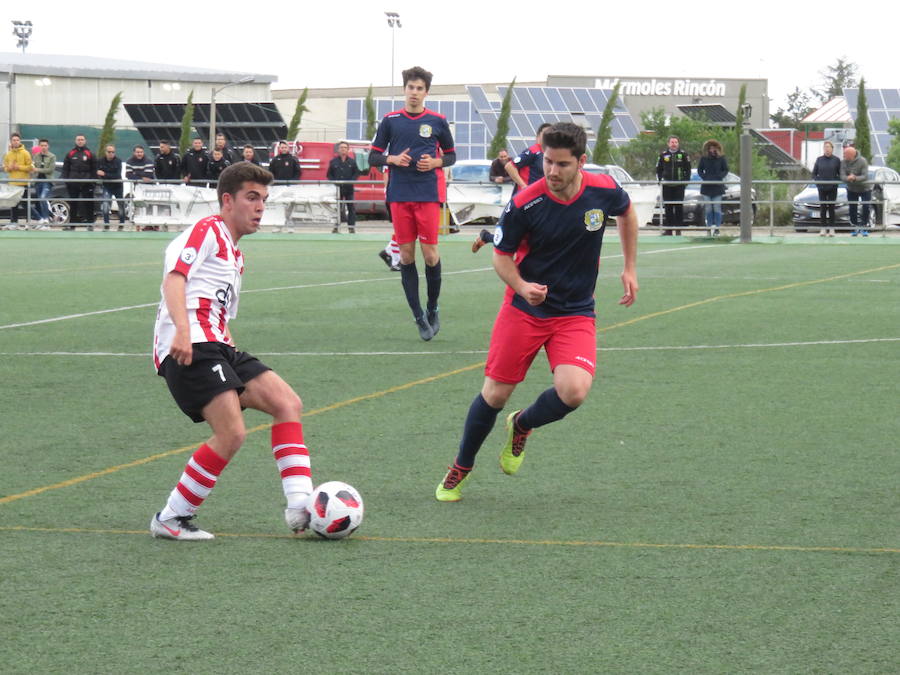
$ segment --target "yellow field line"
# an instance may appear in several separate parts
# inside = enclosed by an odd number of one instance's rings
[[[600,333],[634,324],[638,322],[719,301],[785,290],[834,281],[896,268],[900,268],[899,263],[890,265],[818,279],[788,284],[767,288],[721,295],[672,308],[644,315],[597,329]],[[192,444],[119,465],[50,485],[37,488],[24,492],[0,498],[0,504],[4,504],[51,490],[63,488],[170,456],[180,454],[196,448],[200,444]],[[304,413],[306,417],[338,409],[359,402],[373,399],[482,367],[484,362],[480,362],[394,387],[349,399]],[[270,428],[271,424],[264,424],[247,430],[248,434]]]
[[[567,540],[536,540],[438,537],[386,537],[355,535],[352,540],[361,541],[396,543],[429,544],[508,545],[554,547],[661,549],[748,551],[760,551],[814,553],[893,554],[900,554],[900,548],[881,548],[768,545],[691,544],[599,541]],[[62,528],[11,526],[0,526],[0,531],[19,532],[130,535],[147,536],[147,530],[128,530],[81,528]],[[228,538],[251,538],[301,540],[305,538],[316,540],[315,536],[261,533],[216,533],[215,537]]]
[[[36,488],[20,493],[7,496],[0,498],[0,504],[4,504],[52,490],[63,488],[145,464],[174,455],[181,454],[196,449],[200,443],[195,443],[170,450],[87,474],[49,485]],[[442,379],[483,366],[485,362],[481,362],[468,366],[368,394],[352,398],[303,413],[305,418],[338,409],[356,403],[382,397],[386,395]],[[265,423],[246,430],[248,434],[271,428],[271,423]]]

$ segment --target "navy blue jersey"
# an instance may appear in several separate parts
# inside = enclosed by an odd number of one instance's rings
[[[594,316],[594,294],[606,217],[626,214],[630,207],[630,197],[609,175],[598,175],[582,172],[582,188],[569,202],[561,202],[549,191],[545,178],[531,185],[513,197],[502,214],[494,236],[495,249],[499,254],[514,255],[519,273],[525,281],[546,285],[548,289],[545,301],[539,306],[529,305],[526,300],[507,287],[507,302],[527,313],[540,318],[575,315]]]
[[[386,115],[379,126],[371,148],[376,151],[397,156],[407,149],[412,161],[408,167],[390,165],[389,178],[386,195],[387,202],[442,202],[440,191],[443,175],[441,168],[421,173],[416,168],[416,162],[425,154],[435,157],[439,156],[439,149],[446,153],[455,151],[451,131],[445,116],[426,109],[421,113],[413,115],[404,110],[392,112]]]
[[[543,166],[543,153],[541,144],[536,143],[525,150],[512,160],[522,179],[527,185],[531,185],[544,177]],[[516,183],[513,193],[517,193],[520,189]]]

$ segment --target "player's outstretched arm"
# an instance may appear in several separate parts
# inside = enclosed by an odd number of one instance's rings
[[[169,313],[172,318],[176,331],[169,352],[173,359],[180,365],[190,365],[192,361],[192,348],[186,303],[186,277],[179,272],[171,271],[166,276],[163,282],[163,296]]]
[[[636,262],[638,231],[638,221],[636,211],[632,205],[626,213],[620,216],[616,216],[617,227],[624,258],[624,268],[621,276],[624,293],[618,304],[630,306],[635,302],[639,286],[637,281],[636,270]]]

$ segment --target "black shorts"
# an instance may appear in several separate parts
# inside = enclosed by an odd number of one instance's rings
[[[244,391],[246,382],[271,369],[250,354],[238,351],[223,343],[215,342],[193,343],[193,362],[188,366],[179,365],[171,356],[166,356],[157,373],[164,378],[173,397],[181,410],[196,423],[204,421],[202,410],[210,401],[223,392],[234,389],[239,395]]]

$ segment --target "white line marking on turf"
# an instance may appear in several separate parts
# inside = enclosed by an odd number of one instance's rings
[[[159,301],[140,304],[67,315],[4,325],[0,325],[0,330],[38,325],[136,309],[141,309],[158,306]],[[364,279],[359,279],[287,286],[256,289],[243,289],[242,294],[255,293],[348,285],[366,283],[397,280],[398,276],[389,276]],[[646,251],[641,255],[650,255],[660,253],[699,249],[716,248],[716,245],[699,245],[693,246]],[[457,271],[443,272],[444,276],[458,275],[488,271],[492,271],[493,267],[483,267]],[[602,258],[605,260],[619,258],[623,254],[616,254]]]
[[[900,342],[900,337],[881,338],[804,341],[793,342],[704,345],[637,346],[629,347],[599,347],[602,352],[653,351],[714,350],[792,347],[881,343],[888,342]],[[255,356],[264,357],[298,356],[303,357],[361,357],[384,356],[435,356],[458,355],[486,355],[488,350],[452,350],[448,351],[388,351],[348,352],[254,352]],[[0,352],[0,356],[6,357],[17,356],[110,357],[133,357],[150,358],[150,353],[100,352],[73,352],[53,351],[51,352]]]

